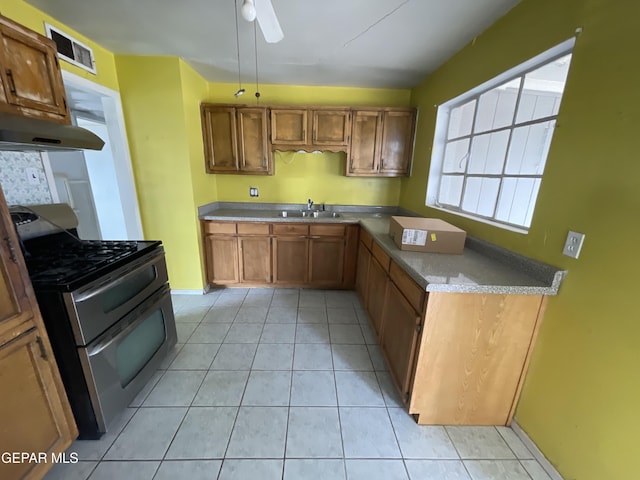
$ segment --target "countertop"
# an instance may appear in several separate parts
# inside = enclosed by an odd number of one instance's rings
[[[386,207],[360,210],[356,207],[335,208],[341,213],[339,218],[279,217],[278,213],[283,210],[294,210],[284,205],[276,205],[260,208],[255,205],[245,208],[234,206],[213,209],[202,207],[199,211],[201,220],[238,221],[317,223],[339,223],[360,224],[398,265],[402,267],[419,285],[429,292],[507,294],[556,295],[566,272],[557,268],[512,252],[485,241],[468,236],[463,255],[401,251],[388,234],[390,218],[394,213],[392,208]]]

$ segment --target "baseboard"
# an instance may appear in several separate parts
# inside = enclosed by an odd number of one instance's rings
[[[191,295],[202,295],[207,293],[206,291],[200,290],[180,290],[172,289],[171,292],[172,294]]]
[[[544,455],[534,442],[520,426],[515,419],[512,422],[511,427],[514,432],[532,453],[537,461],[551,478],[553,480],[564,480],[563,478],[555,468]]]

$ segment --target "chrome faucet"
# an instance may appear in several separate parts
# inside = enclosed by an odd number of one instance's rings
[[[308,210],[312,210],[314,203],[311,199],[308,199],[307,208]]]

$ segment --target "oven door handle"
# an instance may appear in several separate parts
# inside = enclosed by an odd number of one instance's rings
[[[156,257],[161,256],[163,252],[158,252],[152,257],[146,260],[140,265],[127,272],[124,276],[119,277],[112,281],[74,297],[75,303],[81,303],[101,294],[106,291],[123,283],[136,274],[148,267],[155,264]],[[157,279],[158,273],[157,269],[154,267],[154,280]]]
[[[129,320],[126,326],[120,328],[114,333],[107,332],[107,338],[96,342],[96,344],[87,349],[87,356],[92,357],[98,354],[110,346],[120,338],[124,337],[146,320],[145,313],[152,310],[160,304],[169,292],[169,288],[165,287],[157,295],[155,301],[150,305],[145,302],[143,310],[138,312],[133,318]]]

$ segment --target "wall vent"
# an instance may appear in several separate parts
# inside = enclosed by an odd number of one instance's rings
[[[74,65],[90,72],[96,75],[96,68],[92,49],[91,48],[55,27],[45,22],[45,27],[47,36],[54,41],[57,47],[58,57]]]

